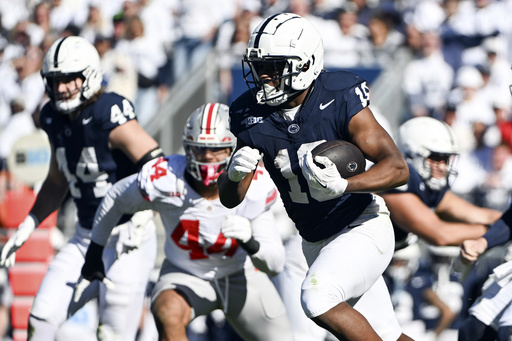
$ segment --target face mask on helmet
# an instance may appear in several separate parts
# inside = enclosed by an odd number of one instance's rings
[[[227,105],[218,103],[208,103],[198,108],[190,115],[185,126],[183,137],[183,145],[185,150],[187,162],[187,172],[196,180],[201,182],[207,186],[216,182],[219,175],[226,167],[230,156],[236,145],[236,139],[229,129],[229,109]],[[212,162],[204,162],[204,153],[212,153],[215,158],[220,160]],[[227,155],[222,159],[223,153]],[[229,148],[227,154],[225,148]]]
[[[406,159],[411,163],[429,189],[434,191],[438,191],[449,185],[456,175],[454,168],[455,160],[458,153],[458,145],[454,134],[452,130],[445,122],[429,117],[416,117],[405,122],[399,129],[399,146]],[[437,167],[444,167],[444,174],[437,176],[433,173],[432,164],[437,162]]]
[[[266,19],[256,28],[252,34],[242,63],[244,78],[259,104],[266,104],[275,106],[285,103],[298,94],[309,87],[318,76],[323,67],[323,45],[319,32],[305,19],[295,14],[285,13],[272,16]]]
[[[96,48],[85,39],[80,37],[71,36],[57,40],[49,49],[44,58],[41,74],[45,83],[46,91],[57,110],[63,113],[70,113],[75,111],[101,89],[102,75],[100,68],[100,60]],[[79,81],[81,81],[81,86],[77,86]],[[60,88],[59,84],[63,84]]]

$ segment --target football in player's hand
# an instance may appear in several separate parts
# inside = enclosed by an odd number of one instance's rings
[[[314,148],[311,152],[314,161],[316,156],[324,156],[330,159],[336,166],[340,175],[344,178],[348,178],[361,173],[365,170],[366,162],[364,155],[357,146],[349,142],[341,140],[333,140],[322,143]],[[320,163],[315,162],[318,166],[323,167]]]

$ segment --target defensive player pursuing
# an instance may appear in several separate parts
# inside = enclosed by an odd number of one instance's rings
[[[429,117],[419,117],[408,120],[400,126],[398,134],[398,145],[408,162],[410,175],[407,185],[393,189],[381,194],[390,212],[395,231],[396,249],[407,247],[411,241],[410,236],[418,236],[430,244],[441,246],[459,246],[465,239],[474,239],[483,235],[487,230],[487,226],[500,218],[502,212],[476,206],[458,196],[450,191],[450,178],[455,176],[453,167],[454,159],[458,153],[458,147],[455,136],[451,128],[445,122]]]
[[[506,259],[503,264],[496,267],[492,272],[488,280],[482,289],[482,294],[469,309],[469,315],[460,326],[458,341],[481,341],[490,340],[507,341],[512,339],[512,261]],[[481,238],[464,241],[461,246],[461,256],[465,263],[471,263],[476,261],[480,255],[489,249],[512,240],[512,207],[509,207],[498,221],[490,226],[490,228]]]
[[[83,296],[84,300],[75,304],[72,299],[73,288],[78,279],[90,238],[94,215],[101,200],[113,183],[121,178],[138,171],[137,167],[162,154],[155,140],[144,131],[137,122],[132,104],[126,99],[114,93],[104,93],[101,86],[102,78],[98,53],[92,44],[80,37],[71,36],[57,40],[46,53],[41,71],[50,101],[41,109],[40,124],[49,137],[52,153],[49,172],[28,215],[2,249],[0,260],[0,265],[8,267],[15,263],[15,253],[23,244],[40,222],[58,208],[69,191],[76,205],[78,218],[75,234],[53,259],[37,293],[30,312],[28,340],[54,340],[58,327],[86,301],[99,295],[99,323],[98,336],[100,340],[134,340],[141,315],[146,284],[156,256],[156,234],[151,212],[145,212],[134,217],[124,216],[105,250],[104,259],[109,277],[115,285],[114,291],[96,282]],[[142,224],[142,246],[128,254],[122,254],[116,261],[116,247],[121,251],[130,241],[126,230]],[[135,279],[131,274],[135,272],[139,274]]]
[[[87,253],[82,275],[86,280],[103,279],[104,275],[101,251],[116,221],[124,214],[151,209],[159,212],[166,231],[165,258],[160,275],[152,294],[152,310],[161,340],[186,340],[186,325],[196,317],[207,314],[216,309],[222,309],[230,323],[245,340],[275,341],[293,340],[291,329],[282,300],[267,274],[275,275],[284,267],[284,249],[270,208],[278,193],[264,168],[256,168],[254,181],[244,201],[236,209],[228,209],[220,203],[216,181],[220,171],[224,171],[237,140],[229,130],[228,106],[218,103],[208,103],[193,111],[184,128],[183,143],[186,155],[173,155],[159,158],[146,164],[137,175],[130,176],[118,182],[107,194],[95,218],[91,245]]]
[[[411,339],[401,333],[382,274],[390,262],[394,248],[393,230],[388,211],[381,197],[370,194],[405,184],[408,178],[407,163],[389,135],[377,122],[369,108],[369,91],[364,79],[349,72],[323,72],[323,46],[319,32],[305,19],[296,14],[282,13],[265,18],[252,33],[243,62],[245,78],[251,89],[239,97],[230,107],[231,129],[237,137],[237,147],[227,171],[219,176],[220,200],[228,207],[236,207],[243,199],[253,179],[262,152],[264,165],[278,188],[286,210],[303,239],[302,248],[310,268],[302,284],[301,299],[303,309],[307,316],[339,338],[345,340],[383,340]],[[369,160],[376,163],[371,169],[348,179],[341,178],[334,164],[325,158],[316,157],[317,166],[312,160],[311,149],[323,141],[336,139],[347,140],[358,146]]]

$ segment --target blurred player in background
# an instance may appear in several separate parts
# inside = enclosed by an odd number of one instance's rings
[[[236,207],[243,199],[252,181],[262,152],[264,164],[278,188],[286,210],[303,239],[302,246],[309,268],[301,289],[302,308],[308,317],[341,340],[407,340],[411,339],[401,333],[382,274],[390,262],[394,247],[393,231],[388,211],[382,199],[370,192],[381,191],[406,183],[408,176],[407,164],[391,138],[377,122],[369,108],[369,90],[364,79],[348,72],[323,72],[323,44],[319,32],[307,20],[296,14],[282,13],[265,18],[252,33],[243,63],[245,77],[250,89],[235,100],[230,109],[231,129],[237,137],[237,147],[227,171],[218,176],[221,202],[228,207]],[[332,162],[326,158],[316,157],[317,166],[312,160],[311,149],[322,142],[337,139],[350,141],[359,147],[368,159],[376,164],[371,169],[348,179],[343,179]]]
[[[118,182],[107,194],[95,218],[91,246],[88,251],[82,273],[87,282],[95,279],[104,280],[104,274],[101,250],[118,218],[141,210],[151,209],[159,212],[166,231],[165,256],[160,275],[152,294],[152,310],[161,340],[186,340],[186,326],[197,317],[208,314],[217,309],[223,310],[228,321],[244,339],[265,341],[274,340],[285,341],[294,340],[284,305],[268,275],[274,276],[282,270],[284,262],[284,249],[270,208],[278,193],[264,168],[257,168],[253,186],[249,189],[246,199],[235,209],[227,209],[220,203],[217,185],[217,177],[225,168],[237,142],[229,129],[228,106],[218,103],[208,103],[193,111],[184,128],[183,143],[186,155],[173,155],[159,158],[146,164],[137,175],[130,176]]]
[[[510,257],[504,259],[503,263],[494,268],[488,279],[483,285],[482,294],[469,309],[469,315],[462,324],[459,330],[459,341],[481,341],[490,340],[507,341],[512,339],[512,261]],[[509,207],[498,221],[490,226],[489,230],[481,238],[464,241],[461,246],[461,257],[464,264],[473,263],[489,249],[508,242],[512,239],[512,207]]]
[[[392,220],[395,230],[396,249],[406,248],[419,237],[431,245],[442,246],[459,246],[463,240],[482,236],[487,230],[487,226],[499,219],[501,212],[473,205],[450,191],[450,182],[455,175],[453,170],[454,162],[459,150],[453,131],[445,122],[429,117],[418,117],[409,120],[402,124],[399,129],[398,144],[409,165],[409,179],[407,184],[380,194],[384,199],[390,211]]]
[[[155,157],[162,155],[156,141],[141,128],[137,121],[132,104],[125,98],[114,93],[105,93],[101,86],[102,78],[98,53],[92,44],[80,37],[70,36],[56,41],[50,48],[45,56],[41,74],[44,80],[50,101],[43,107],[40,116],[40,124],[50,139],[52,154],[49,172],[28,215],[2,249],[0,260],[0,266],[11,267],[15,261],[15,254],[34,230],[46,217],[59,208],[69,190],[77,209],[78,220],[75,234],[56,256],[50,265],[33,303],[29,319],[28,340],[54,340],[58,327],[87,301],[99,295],[99,323],[98,336],[100,340],[134,340],[141,315],[146,284],[156,256],[156,237],[152,211],[132,216],[123,216],[116,228],[116,233],[108,242],[104,255],[107,272],[115,286],[114,290],[99,283],[90,287],[77,305],[72,299],[74,286],[78,279],[90,239],[94,214],[104,195],[117,180],[136,172],[141,165]],[[128,254],[134,243],[139,243],[139,238],[141,246]],[[135,237],[135,225],[141,233]],[[131,276],[134,272],[138,273],[138,277]]]
[[[481,289],[481,294],[474,302],[468,310],[468,315],[462,323],[459,329],[459,341],[481,341],[490,340],[507,341],[512,340],[512,258],[510,254],[510,242],[512,238],[512,206],[509,205],[508,209],[501,215],[500,219],[495,222],[484,235],[479,238],[468,239],[462,243],[459,262],[454,265],[455,270],[461,272],[468,272],[469,264],[475,264],[471,273],[491,273]],[[484,257],[488,250],[508,244],[502,261],[491,270],[487,269],[492,262],[483,262],[483,265],[478,264],[478,260]],[[510,89],[512,94],[512,85]]]

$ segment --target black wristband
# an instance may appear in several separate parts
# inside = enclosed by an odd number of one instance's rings
[[[87,250],[85,257],[85,262],[82,268],[81,273],[84,278],[90,281],[97,279],[102,280],[105,276],[104,265],[102,259],[103,254],[104,246],[98,244],[91,240],[90,244]]]
[[[141,169],[144,164],[156,158],[164,156],[163,150],[159,147],[156,148],[152,150],[147,153],[136,162],[136,165],[138,169]]]
[[[260,247],[260,243],[252,237],[251,238],[251,239],[245,243],[243,243],[239,241],[239,244],[250,256],[253,255],[258,252]]]

